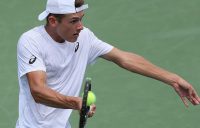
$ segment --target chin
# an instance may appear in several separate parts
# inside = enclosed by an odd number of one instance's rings
[[[66,41],[73,43],[77,41],[78,38],[73,38],[69,39],[66,39]]]

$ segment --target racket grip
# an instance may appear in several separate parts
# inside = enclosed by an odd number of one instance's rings
[[[90,110],[90,106],[87,106],[87,114]]]
[[[88,77],[86,79],[86,83],[90,84],[89,85],[89,91],[91,91],[91,82],[92,78]]]

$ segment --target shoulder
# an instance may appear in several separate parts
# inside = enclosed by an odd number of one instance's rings
[[[39,26],[35,27],[23,33],[20,38],[24,38],[37,39],[37,38],[42,36],[43,35],[42,28],[43,30],[43,26]]]
[[[80,38],[78,39],[82,40],[86,40],[89,41],[97,37],[94,35],[94,34],[89,28],[85,27],[84,28],[80,33]]]
[[[88,36],[94,33],[89,29],[90,28],[84,27],[82,31],[80,33],[81,35],[85,35],[86,36],[87,35]]]
[[[32,45],[36,44],[35,45],[40,42],[41,38],[43,37],[41,27],[43,26],[40,26],[33,28],[23,33],[20,37],[18,41],[18,46],[21,45],[22,45],[26,46],[32,44]]]
[[[92,30],[90,30],[90,29],[84,26],[83,30],[80,32],[86,33]]]

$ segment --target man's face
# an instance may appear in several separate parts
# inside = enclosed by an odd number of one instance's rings
[[[59,23],[57,20],[56,30],[55,30],[58,35],[61,39],[66,40],[70,42],[75,42],[77,39],[81,30],[83,29],[82,19],[84,15],[83,11],[80,12],[71,14],[66,14]]]

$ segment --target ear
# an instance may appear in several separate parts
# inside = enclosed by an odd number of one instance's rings
[[[54,27],[57,26],[58,22],[56,18],[57,17],[51,16],[48,17],[49,25],[50,25]]]

